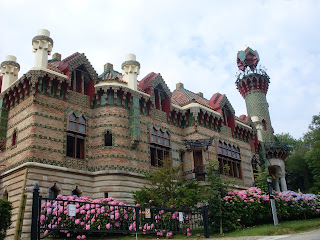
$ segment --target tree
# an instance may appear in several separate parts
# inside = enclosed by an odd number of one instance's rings
[[[187,182],[184,181],[183,176],[181,165],[177,166],[172,166],[172,160],[168,159],[164,162],[164,166],[155,170],[151,173],[145,175],[150,184],[150,188],[146,186],[139,190],[134,192],[134,198],[136,203],[142,204],[152,202],[152,206],[166,206],[168,207],[172,205],[178,208],[190,208],[195,206],[199,202],[203,201],[203,194],[200,193],[204,190],[199,186],[197,181],[194,180]]]
[[[309,149],[306,153],[305,156],[308,164],[312,172],[313,176],[314,183],[312,188],[312,192],[316,193],[320,193],[320,114],[313,116],[313,118],[311,123],[309,126],[309,131],[305,134],[304,139],[306,144],[307,143],[310,148]]]
[[[227,188],[229,183],[227,181],[223,181],[222,176],[220,176],[219,167],[219,161],[213,161],[208,163],[207,170],[207,175],[208,177],[207,181],[209,185],[207,191],[208,197],[207,195],[208,201],[209,219],[210,227],[211,231],[220,233],[232,231],[238,227],[235,223],[235,215],[231,212],[227,210],[228,206],[227,207],[227,202],[222,199],[229,193]],[[225,172],[228,172],[228,169],[224,169]]]
[[[5,238],[6,234],[6,230],[8,229],[11,224],[11,215],[12,207],[11,202],[8,201],[3,199],[0,199],[0,220],[1,218],[0,225],[0,240],[6,239]]]
[[[275,135],[275,141],[281,144],[286,144],[288,147],[289,153],[288,151],[288,156],[285,161],[287,177],[286,177],[288,188],[295,191],[300,190],[304,192],[308,192],[312,186],[312,173],[306,158],[306,153],[308,150],[308,148],[303,140],[304,139],[296,139],[292,137],[289,133],[283,133]]]

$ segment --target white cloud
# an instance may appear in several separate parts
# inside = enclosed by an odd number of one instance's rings
[[[276,132],[289,132],[295,137],[301,137],[311,120],[312,116],[320,112],[318,74],[318,64],[320,60],[320,34],[318,30],[320,1],[208,1],[203,0],[195,1],[158,1],[154,0],[138,1],[90,1],[86,0],[68,1],[59,0],[52,3],[45,1],[16,1],[2,2],[2,32],[0,40],[0,62],[9,54],[16,55],[21,66],[21,73],[26,72],[33,64],[33,54],[31,50],[31,40],[40,28],[48,28],[54,41],[54,52],[60,52],[65,57],[77,51],[84,52],[98,73],[102,73],[104,63],[111,62],[118,71],[126,53],[135,53],[142,66],[140,78],[152,71],[161,73],[172,91],[177,82],[183,82],[186,88],[195,92],[202,91],[208,100],[215,92],[225,93],[236,111],[237,116],[246,113],[245,103],[235,87],[236,53],[246,44],[260,52],[261,64],[267,67],[271,82],[267,98],[269,102],[271,118]]]

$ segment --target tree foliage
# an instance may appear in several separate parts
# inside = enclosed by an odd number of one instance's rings
[[[208,175],[207,181],[209,186],[207,190],[208,198],[209,222],[211,231],[218,233],[223,234],[223,232],[228,232],[233,230],[237,228],[237,226],[235,223],[234,214],[231,212],[226,210],[228,206],[226,201],[224,201],[224,197],[228,194],[228,182],[223,180],[218,169],[219,165],[218,161],[213,161],[208,164],[207,169],[207,177]],[[224,170],[227,171],[227,169]]]
[[[309,126],[309,131],[305,134],[304,138],[305,142],[309,146],[309,150],[307,151],[305,156],[308,164],[312,172],[314,183],[313,182],[313,187],[311,188],[312,192],[316,193],[320,193],[320,114],[313,116],[313,118],[311,123]]]
[[[308,192],[319,193],[320,191],[320,115],[314,115],[311,123],[309,126],[309,131],[304,135],[302,139],[294,139],[290,134],[286,133],[278,134],[275,136],[275,140],[281,143],[286,143],[289,147],[289,154],[285,162],[286,166],[287,180],[288,188],[292,190],[300,190],[304,192]]]
[[[0,240],[2,240],[4,239],[6,235],[6,231],[11,224],[11,215],[12,207],[10,202],[6,200],[2,199],[0,199],[0,217],[1,221],[0,222]]]
[[[199,185],[197,181],[194,180],[186,182],[184,181],[183,176],[181,165],[177,166],[172,166],[172,160],[169,159],[165,161],[164,166],[155,170],[150,174],[146,174],[146,179],[150,182],[150,187],[145,186],[139,190],[134,192],[134,198],[136,203],[142,204],[152,202],[153,206],[172,206],[179,208],[190,208],[195,206],[199,202],[203,201],[203,194],[201,194],[202,189]]]

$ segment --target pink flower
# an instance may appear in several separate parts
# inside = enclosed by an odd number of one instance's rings
[[[192,233],[191,232],[187,232],[187,236],[192,236]]]
[[[79,235],[78,234],[77,239],[81,239],[81,235]]]
[[[110,229],[111,225],[109,222],[107,225],[106,223],[106,228],[109,229]]]
[[[242,221],[240,220],[242,219],[237,219],[238,222]]]
[[[75,221],[75,225],[76,223],[77,225],[80,223],[80,219],[76,219]]]
[[[84,235],[82,235],[81,239],[86,239],[86,236]]]
[[[90,224],[87,224],[86,226],[86,230],[90,230]]]
[[[168,232],[166,236],[168,238],[172,238],[172,234],[173,236],[172,232]]]
[[[67,237],[70,237],[70,233],[67,233]]]

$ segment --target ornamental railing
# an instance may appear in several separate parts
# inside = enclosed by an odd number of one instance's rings
[[[263,76],[265,76],[269,81],[270,79],[270,78],[266,71],[268,70],[264,67],[260,66],[254,69],[250,69],[248,66],[245,70],[246,71],[240,71],[236,72],[236,77],[237,79],[235,83],[237,86],[238,84],[243,78],[251,75],[256,74]]]
[[[285,152],[289,152],[289,149],[288,144],[284,143],[276,142],[278,141],[275,141],[271,142],[265,142],[265,149],[268,150],[280,150]]]
[[[209,238],[208,213],[207,208],[204,204],[203,208],[191,209],[162,208],[147,206],[128,206],[124,204],[120,205],[97,202],[89,202],[73,200],[66,200],[61,198],[53,199],[41,197],[39,194],[39,188],[36,183],[33,194],[31,234],[31,240],[36,240],[43,239],[50,236],[61,237],[73,237],[83,235],[100,238],[110,234],[120,233],[127,234],[133,233],[152,234],[158,236],[166,236],[177,233],[182,234],[192,235],[192,233],[204,233],[205,237]]]

